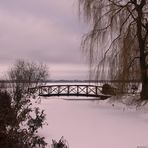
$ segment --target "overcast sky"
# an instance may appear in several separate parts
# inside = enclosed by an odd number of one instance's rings
[[[50,79],[88,79],[88,71],[87,67],[86,60],[80,49],[81,38],[84,33],[87,32],[87,27],[83,22],[79,20],[78,13],[78,7],[77,0],[0,0],[0,68],[0,76],[14,63],[16,59],[23,59],[42,62],[48,65],[50,72]]]

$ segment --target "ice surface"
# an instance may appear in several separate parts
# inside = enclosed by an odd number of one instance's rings
[[[64,100],[60,98],[41,98],[41,103],[35,105],[40,107],[45,110],[46,116],[46,120],[48,124],[44,126],[44,128],[39,131],[39,135],[46,137],[46,141],[50,144],[52,139],[59,140],[63,135],[68,142],[70,148],[137,148],[137,146],[148,146],[148,110],[139,108],[138,110],[134,107],[131,108],[124,105],[120,105],[119,103],[109,103],[106,101],[72,101]]]

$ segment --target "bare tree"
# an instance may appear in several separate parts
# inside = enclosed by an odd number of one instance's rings
[[[17,60],[14,66],[12,67],[8,73],[8,79],[13,83],[10,83],[13,93],[17,91],[18,88],[20,92],[21,91],[22,94],[27,94],[28,92],[28,88],[32,87],[36,87],[43,84],[48,77],[48,70],[47,66],[43,64],[39,64],[34,62],[27,62],[23,60]]]
[[[127,80],[133,80],[140,79],[142,83],[141,100],[148,99],[148,38],[148,0],[79,0],[80,14],[82,11],[86,19],[90,24],[92,26],[92,30],[87,34],[85,36],[82,43],[82,47],[87,51],[90,62],[90,67],[94,67],[98,79],[100,73],[109,78],[126,81]]]

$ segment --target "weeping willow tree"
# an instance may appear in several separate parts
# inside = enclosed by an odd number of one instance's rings
[[[89,58],[90,64],[90,68],[93,69],[93,74],[95,70],[95,75],[97,79],[108,79],[119,80],[124,82],[130,80],[140,80],[142,83],[141,99],[148,99],[148,0],[79,0],[79,4],[80,14],[84,16],[85,20],[89,23],[91,28],[90,32],[85,35],[82,42],[82,47],[87,54]]]

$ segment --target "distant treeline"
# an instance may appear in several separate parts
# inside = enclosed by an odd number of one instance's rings
[[[40,81],[40,83],[128,83],[132,82],[137,83],[135,82],[139,83],[142,81],[138,80],[126,80],[128,81],[124,80],[126,81],[118,80],[47,80],[45,81]],[[16,81],[12,80],[14,81],[8,80],[0,80],[0,83],[14,83],[18,82]],[[29,83],[27,81],[23,81],[24,84],[24,82]],[[21,83],[19,80],[18,83]],[[35,83],[33,80],[32,83]]]

